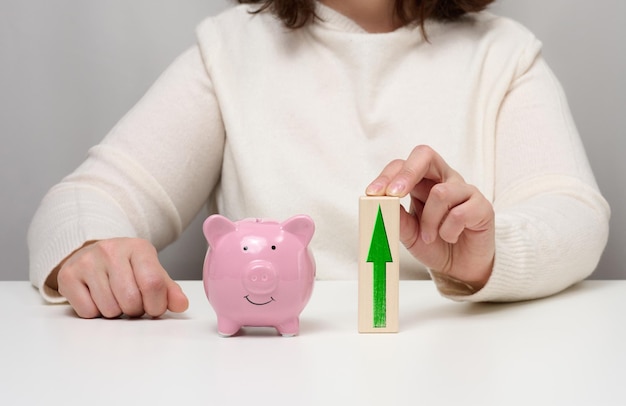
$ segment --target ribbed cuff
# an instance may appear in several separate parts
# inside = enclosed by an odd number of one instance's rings
[[[135,231],[118,205],[104,194],[94,188],[64,184],[51,190],[42,202],[31,224],[28,234],[28,242],[30,257],[30,279],[32,284],[37,287],[45,300],[52,303],[59,303],[65,300],[58,292],[46,286],[45,282],[57,265],[76,249],[80,247],[87,241],[118,237],[135,237]]]

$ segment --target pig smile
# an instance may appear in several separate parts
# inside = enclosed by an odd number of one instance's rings
[[[266,305],[276,300],[272,297],[270,297],[270,300],[266,302],[262,303],[252,302],[254,301],[250,300],[249,295],[244,296],[244,298],[250,303],[257,306],[261,306]]]

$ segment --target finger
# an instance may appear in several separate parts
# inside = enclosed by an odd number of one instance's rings
[[[430,267],[438,266],[441,262],[441,258],[445,257],[444,252],[444,245],[439,245],[435,246],[426,244],[420,236],[420,224],[419,226],[420,213],[423,209],[423,204],[415,199],[411,206],[411,210],[408,214],[401,206],[400,221],[400,241],[412,255],[419,259],[425,266]]]
[[[168,309],[173,312],[179,313],[183,312],[188,309],[189,304],[188,299],[184,293],[181,288],[177,283],[170,279],[168,283]]]
[[[110,284],[112,292],[122,312],[130,317],[139,317],[144,314],[142,295],[137,285],[132,267],[125,256],[118,258],[119,262],[112,263],[108,271]]]
[[[170,279],[167,273],[158,260],[156,250],[152,247],[144,247],[134,251],[130,261],[134,271],[135,279],[143,300],[143,308],[146,313],[153,317],[159,317],[167,310],[168,302],[167,280]]]
[[[102,248],[97,244],[92,244],[83,248],[68,259],[59,272],[58,280],[60,284],[60,288],[70,303],[81,317],[90,318],[101,316],[109,318],[118,317],[122,312],[111,291],[105,263],[93,259],[101,256]]]
[[[82,318],[95,318],[101,316],[100,312],[97,307],[92,298],[89,290],[83,282],[76,278],[71,276],[69,268],[63,268],[59,271],[58,278],[58,290],[61,295],[65,297],[78,316]]]
[[[70,265],[80,270],[81,278],[86,286],[93,301],[97,307],[101,315],[106,318],[113,318],[118,317],[123,313],[111,289],[109,277],[109,273],[112,262],[113,255],[116,251],[110,242],[99,241],[81,249],[78,255],[73,256],[69,262]]]
[[[105,270],[97,269],[87,271],[85,282],[92,298],[102,316],[106,318],[115,318],[121,316],[123,312],[114,295],[111,288],[108,274]]]
[[[390,182],[395,176],[402,167],[404,163],[402,160],[394,160],[385,166],[381,172],[376,179],[374,179],[366,189],[366,195],[371,196],[380,196],[384,195],[388,186]]]
[[[416,200],[422,203],[422,206],[427,201],[431,191],[432,187],[436,185],[437,183],[429,179],[423,179],[416,184],[413,188],[410,193],[412,200]]]
[[[410,210],[408,213],[401,204],[400,209],[400,230],[399,238],[401,243],[410,251],[419,239],[419,217],[423,208],[423,204],[418,201],[412,202]]]
[[[432,187],[429,195],[424,207],[420,221],[421,235],[422,240],[428,244],[432,243],[440,233],[440,226],[449,215],[452,210],[471,198],[473,190],[469,185],[462,183],[441,183]],[[460,208],[456,213],[463,214],[463,212]],[[457,218],[457,221],[462,220],[462,218]],[[458,223],[450,223],[453,225]]]
[[[490,203],[478,193],[474,193],[468,201],[453,208],[448,214],[439,229],[439,235],[445,241],[451,243],[456,243],[463,232],[467,230],[474,232],[478,232],[487,231],[493,217],[493,209]]]
[[[459,174],[455,171],[431,148],[427,146],[417,146],[411,153],[401,167],[388,183],[385,194],[392,196],[404,197],[407,194],[424,179],[428,179],[436,183],[445,182],[456,179],[462,180]]]

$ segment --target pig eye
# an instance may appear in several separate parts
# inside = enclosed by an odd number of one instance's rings
[[[249,250],[248,249],[248,246],[244,246],[243,249],[245,251]]]
[[[276,246],[274,245],[272,245],[271,248],[272,250],[276,250]]]

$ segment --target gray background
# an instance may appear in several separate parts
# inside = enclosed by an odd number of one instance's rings
[[[28,273],[26,231],[32,215],[45,192],[82,161],[88,148],[99,141],[144,92],[173,59],[194,41],[194,27],[202,19],[231,5],[227,0],[1,0],[0,5],[0,236],[0,280],[26,280]],[[626,194],[625,190],[626,160],[625,131],[626,99],[625,72],[626,3],[622,0],[498,0],[491,10],[500,14],[513,17],[534,31],[544,44],[544,55],[563,84],[598,181],[613,210],[610,241],[593,279],[626,279]],[[176,279],[199,279],[205,246],[200,227],[202,213],[179,240],[160,254],[165,267]]]

